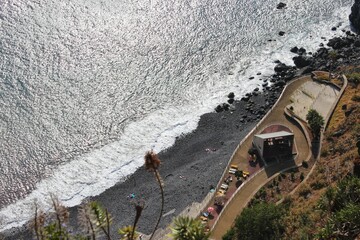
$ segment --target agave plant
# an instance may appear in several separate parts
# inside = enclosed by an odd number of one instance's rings
[[[119,235],[120,233],[121,239],[122,240],[130,240],[137,239],[139,235],[131,225],[127,225],[129,226],[126,226],[118,230]]]
[[[205,230],[205,228],[201,222],[201,221],[187,217],[183,217],[181,216],[174,219],[173,225],[171,228],[172,233],[169,235],[175,240],[205,240],[209,239],[209,235]]]

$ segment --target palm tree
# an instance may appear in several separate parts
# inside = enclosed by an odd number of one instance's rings
[[[160,214],[158,220],[150,238],[150,240],[153,238],[155,231],[156,231],[161,219],[163,213],[164,203],[164,192],[163,188],[164,184],[162,180],[161,176],[158,169],[160,165],[160,161],[161,162],[156,153],[152,150],[145,153],[145,168],[149,171],[155,172],[154,173],[155,177],[159,185],[161,193],[161,205]]]
[[[205,240],[209,239],[209,234],[205,232],[205,229],[201,222],[198,220],[187,217],[183,217],[182,216],[175,218],[175,219],[171,228],[172,233],[169,235],[175,240]]]

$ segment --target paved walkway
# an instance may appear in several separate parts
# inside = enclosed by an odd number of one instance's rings
[[[212,228],[211,239],[220,240],[233,223],[236,217],[243,209],[259,189],[275,174],[282,170],[298,164],[307,159],[310,153],[309,145],[304,134],[296,122],[285,116],[284,111],[285,107],[291,103],[290,99],[293,93],[303,84],[311,80],[310,76],[306,76],[298,79],[289,84],[279,99],[276,105],[266,117],[259,123],[254,131],[250,134],[246,138],[238,149],[234,154],[230,164],[237,164],[241,170],[247,170],[252,173],[255,169],[256,171],[255,175],[238,189],[235,185],[235,181],[230,184],[228,192],[226,196],[230,199],[225,207],[218,213],[214,213],[214,218],[208,222],[210,228]],[[258,134],[260,132],[266,127],[275,124],[279,124],[287,126],[295,135],[295,142],[298,155],[294,160],[273,164],[258,172],[259,166],[250,166],[248,159],[248,150],[252,145],[252,141],[254,134]],[[214,201],[211,201],[207,207],[214,206]],[[229,175],[225,174],[224,178],[225,178]],[[221,179],[222,183],[224,179]]]

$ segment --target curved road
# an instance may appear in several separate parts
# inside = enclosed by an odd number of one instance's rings
[[[273,107],[271,112],[261,122],[257,127],[244,141],[241,146],[236,152],[231,160],[231,164],[237,164],[240,169],[248,169],[247,152],[252,145],[252,141],[254,134],[258,134],[263,129],[267,126],[274,124],[279,124],[284,125],[291,129],[295,136],[295,142],[298,154],[295,161],[289,161],[281,163],[275,163],[258,172],[235,193],[224,208],[219,216],[219,218],[213,227],[211,234],[211,239],[221,240],[222,237],[232,225],[236,217],[244,208],[259,189],[275,174],[285,169],[300,163],[308,158],[310,151],[309,145],[304,134],[298,125],[294,121],[290,121],[285,115],[284,112],[285,107],[291,103],[290,98],[293,92],[299,88],[304,83],[311,80],[310,76],[305,76],[291,82],[286,88],[275,106]],[[236,188],[234,182],[230,188]],[[210,206],[214,204],[212,200]]]

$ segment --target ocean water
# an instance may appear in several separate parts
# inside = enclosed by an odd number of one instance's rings
[[[146,0],[135,1],[119,0],[1,0],[0,5],[0,222],[0,231],[22,224],[31,216],[35,200],[43,207],[48,207],[50,193],[55,193],[63,203],[69,206],[79,204],[85,197],[99,194],[132,173],[142,164],[145,151],[152,149],[158,152],[172,145],[176,137],[194,130],[201,115],[213,111],[217,104],[226,101],[227,94],[232,91],[239,98],[261,84],[263,79],[272,74],[277,58],[290,65],[293,54],[288,51],[293,46],[305,47],[309,51],[314,51],[323,39],[342,34],[341,29],[349,29],[348,17],[353,0],[313,0],[285,1],[287,9],[276,10],[277,0],[202,0],[168,1]],[[331,26],[339,26],[339,31],[331,31]],[[286,35],[279,37],[278,31],[285,31]]]

